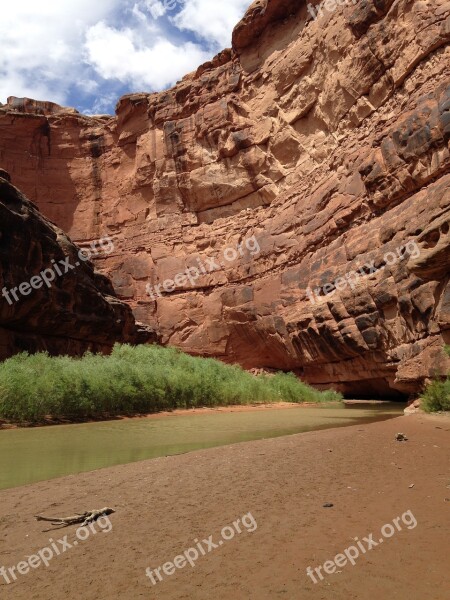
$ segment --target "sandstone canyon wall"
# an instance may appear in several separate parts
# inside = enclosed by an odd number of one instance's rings
[[[46,220],[33,205],[10,183],[8,174],[0,169],[0,291],[0,360],[22,351],[35,352],[44,350],[54,354],[80,355],[87,351],[107,352],[118,341],[135,343],[146,338],[146,332],[137,327],[130,307],[116,298],[110,282],[106,277],[95,271],[85,252],[81,261],[78,249],[62,231]]]
[[[450,4],[443,0],[366,0],[344,3],[313,21],[303,0],[256,0],[233,32],[233,46],[163,93],[137,93],[120,99],[115,116],[88,117],[53,105],[11,98],[0,110],[0,165],[11,172],[14,181],[51,220],[82,244],[108,234],[114,239],[116,253],[99,259],[95,266],[112,279],[117,295],[131,306],[137,319],[155,328],[163,344],[172,344],[194,354],[213,356],[245,366],[291,369],[319,388],[332,386],[350,395],[407,394],[417,392],[427,378],[446,367],[441,345],[450,341],[450,208]],[[257,240],[259,253],[238,252],[237,259],[153,298],[145,290],[207,261],[207,257],[223,257],[226,249],[244,248],[250,238]]]

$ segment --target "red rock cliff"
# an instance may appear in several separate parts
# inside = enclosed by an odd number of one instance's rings
[[[61,230],[55,227],[42,216],[34,205],[27,200],[10,182],[8,173],[0,169],[0,361],[20,351],[36,352],[45,350],[52,354],[80,355],[88,350],[102,352],[109,351],[115,342],[135,343],[146,337],[150,338],[149,332],[137,327],[130,308],[115,297],[111,284],[106,277],[96,272],[91,262],[87,260],[87,250],[80,256],[80,251]],[[101,240],[91,252],[110,251],[113,245],[112,240]]]
[[[110,232],[118,241],[114,255],[98,261],[97,267],[110,276],[120,297],[130,303],[138,319],[158,329],[164,343],[176,345],[190,352],[240,362],[243,366],[293,369],[314,385],[336,387],[352,395],[418,392],[425,379],[445,366],[441,345],[449,341],[450,165],[450,4],[441,0],[366,0],[344,4],[312,21],[305,3],[294,0],[256,0],[234,32],[233,46],[164,93],[127,95],[118,102],[116,117],[88,117],[56,107],[11,101],[0,109],[0,165],[10,171],[14,180],[48,217],[83,244]],[[224,266],[190,280],[178,278],[179,286],[152,299],[145,287],[163,283],[190,268],[208,264],[206,257],[222,258]],[[223,261],[225,249],[238,249],[235,262]],[[249,238],[257,242],[260,252],[246,250]]]

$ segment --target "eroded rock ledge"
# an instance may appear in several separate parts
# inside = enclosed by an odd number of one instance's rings
[[[351,395],[415,394],[434,372],[447,368],[441,347],[449,338],[450,79],[450,4],[440,0],[366,0],[341,6],[313,22],[303,1],[257,0],[234,32],[232,47],[187,76],[172,89],[159,94],[133,94],[119,100],[116,117],[89,117],[64,111],[36,114],[0,106],[0,153],[2,164],[42,211],[78,241],[83,243],[109,233],[115,236],[118,250],[95,265],[113,280],[117,294],[131,305],[137,318],[157,329],[162,340],[196,354],[214,356],[252,368],[293,369],[314,385],[336,387]],[[159,284],[209,256],[220,256],[226,248],[233,248],[254,235],[262,251],[244,257],[152,301],[145,286]],[[339,279],[367,264],[365,275],[344,289],[336,289]],[[328,291],[312,303],[307,288]]]

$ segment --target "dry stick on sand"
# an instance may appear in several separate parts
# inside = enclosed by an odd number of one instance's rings
[[[90,523],[95,521],[100,517],[109,515],[115,513],[115,510],[107,507],[99,510],[94,510],[80,514],[75,515],[70,517],[62,518],[57,518],[59,517],[52,518],[41,516],[35,516],[36,521],[43,521],[50,522],[54,525],[71,526],[69,525],[81,524],[82,527],[86,526]]]

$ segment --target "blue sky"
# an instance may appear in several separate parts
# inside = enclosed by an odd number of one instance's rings
[[[113,0],[59,0],[54,2],[31,0],[17,0],[3,5],[0,26],[1,54],[0,59],[0,102],[5,103],[8,96],[29,97],[75,107],[86,114],[113,113],[116,102],[122,94],[143,91],[150,92],[166,89],[224,48],[230,46],[232,29],[245,12],[250,0]]]

